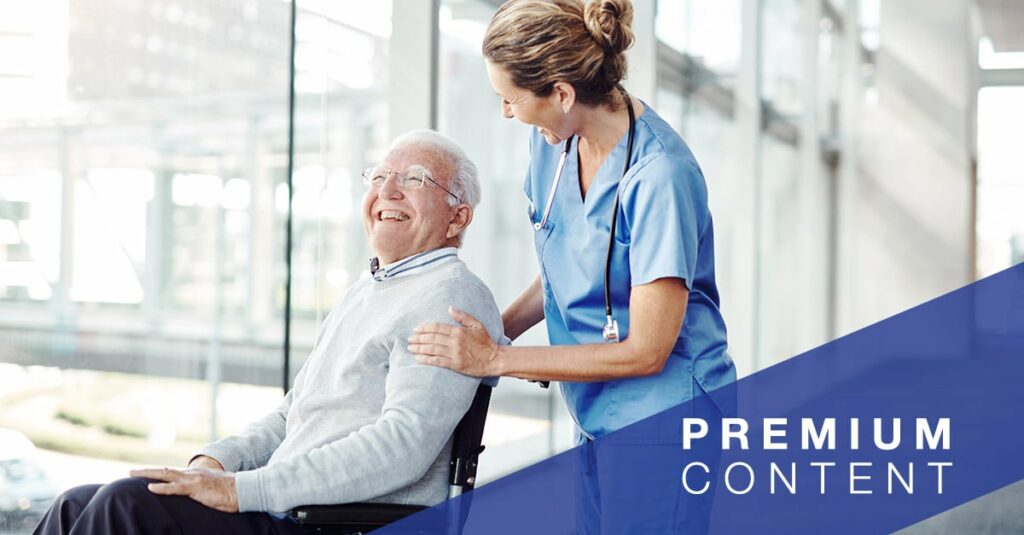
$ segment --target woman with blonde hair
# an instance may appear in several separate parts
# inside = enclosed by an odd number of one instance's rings
[[[558,381],[581,442],[589,441],[705,393],[728,413],[732,403],[722,387],[736,381],[715,281],[713,231],[705,181],[697,161],[681,137],[644,102],[626,93],[621,84],[627,70],[625,51],[633,42],[631,2],[622,0],[512,0],[501,6],[491,20],[482,45],[489,79],[500,100],[503,115],[534,126],[530,142],[531,157],[525,187],[541,274],[503,313],[505,334],[513,340],[541,320],[545,320],[551,347],[496,346],[476,319],[456,309],[451,314],[463,327],[438,324],[422,325],[409,342],[422,363],[446,367],[474,376],[509,376],[539,381]]]

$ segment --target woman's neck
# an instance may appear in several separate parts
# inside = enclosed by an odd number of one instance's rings
[[[621,101],[621,97],[617,96],[620,100],[614,111],[606,106],[590,107],[583,116],[583,121],[577,131],[579,138],[579,148],[583,157],[598,159],[602,161],[614,148],[626,133],[629,127],[629,116],[627,110]],[[637,103],[630,97],[630,104],[637,108]]]

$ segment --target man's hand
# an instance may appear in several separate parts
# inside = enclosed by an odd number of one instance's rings
[[[205,455],[196,455],[189,463],[187,468],[192,469],[196,468],[199,469],[204,469],[223,472],[224,468],[220,462],[213,458]]]
[[[165,483],[151,483],[147,486],[152,493],[162,495],[177,495],[186,496],[208,507],[225,512],[232,513],[238,512],[238,500],[235,479],[233,473],[203,469],[189,469],[184,471],[167,468],[161,469],[142,469],[130,471],[130,476],[159,480]]]

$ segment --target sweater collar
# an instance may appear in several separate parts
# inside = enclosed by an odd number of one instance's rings
[[[430,266],[449,258],[457,258],[458,249],[454,247],[445,247],[416,254],[380,267],[378,257],[370,258],[370,272],[373,279],[379,281],[407,276],[422,272]]]

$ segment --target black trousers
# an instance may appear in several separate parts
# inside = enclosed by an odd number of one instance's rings
[[[313,533],[286,519],[278,519],[266,513],[225,513],[207,507],[187,497],[155,495],[147,489],[148,480],[140,478],[126,478],[104,485],[86,485],[72,488],[56,499],[33,533],[43,535],[110,535],[147,534],[158,535],[227,534],[294,535]]]

